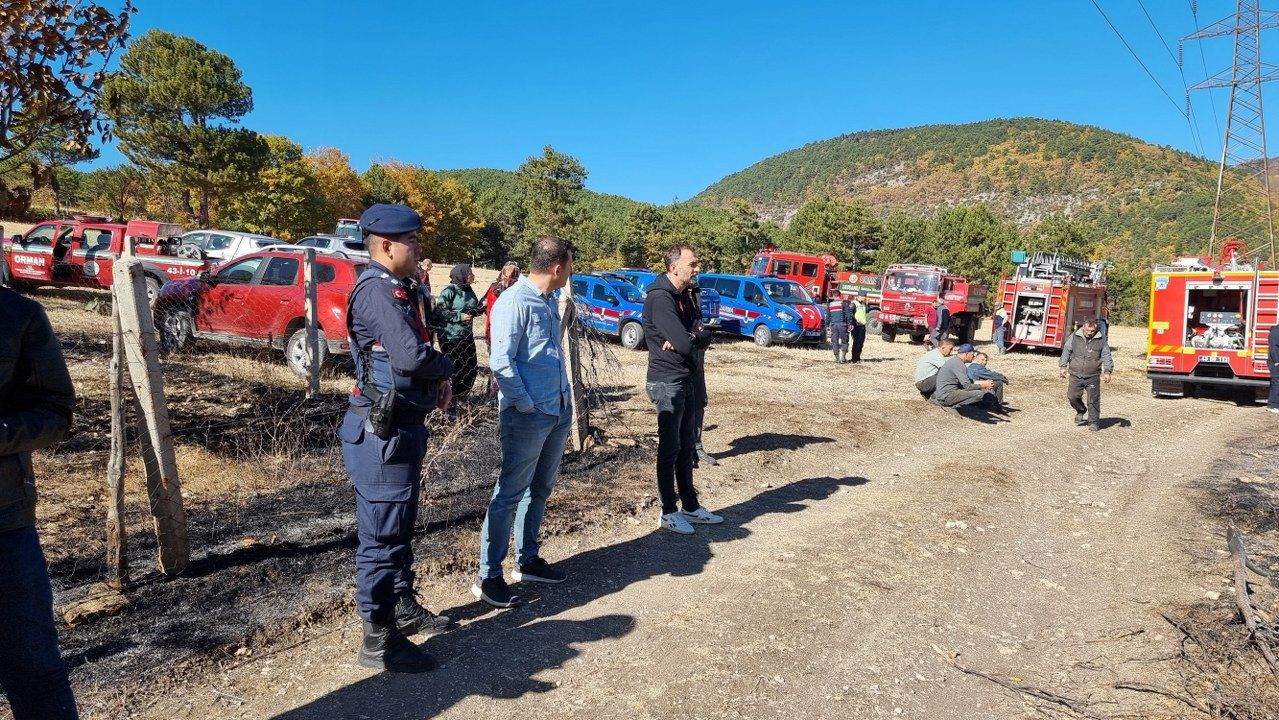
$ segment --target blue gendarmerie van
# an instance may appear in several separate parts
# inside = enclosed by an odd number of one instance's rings
[[[573,274],[571,281],[573,295],[582,324],[601,333],[618,338],[623,346],[629,349],[643,348],[644,336],[642,324],[643,294],[638,288],[623,279],[595,275]]]
[[[699,292],[701,314],[703,323],[708,329],[719,329],[720,325],[721,300],[719,294],[712,289],[701,287]],[[638,287],[645,294],[649,285],[660,275],[656,272],[643,269],[625,268],[620,270],[608,271],[599,274],[604,277],[622,279]]]
[[[715,290],[720,296],[721,330],[750,337],[760,346],[768,346],[776,342],[787,343],[821,343],[824,339],[825,312],[798,283],[787,279],[712,273],[699,274],[698,282],[701,287]]]

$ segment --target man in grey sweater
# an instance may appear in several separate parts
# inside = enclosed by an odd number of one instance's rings
[[[1064,344],[1059,362],[1060,377],[1069,379],[1067,398],[1076,413],[1075,424],[1081,426],[1086,424],[1091,431],[1099,431],[1101,382],[1110,382],[1113,369],[1113,362],[1106,335],[1099,332],[1099,322],[1095,319],[1088,319]],[[1087,404],[1082,398],[1087,393]]]
[[[991,392],[996,389],[996,382],[989,380],[971,381],[967,372],[967,364],[973,360],[975,349],[970,343],[964,343],[958,347],[953,355],[947,359],[937,373],[936,389],[930,401],[944,408],[951,409],[983,402],[997,407],[1002,404],[1002,397]]]

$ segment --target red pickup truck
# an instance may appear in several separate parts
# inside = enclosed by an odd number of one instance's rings
[[[28,289],[43,285],[106,288],[112,284],[112,268],[115,260],[125,254],[126,242],[132,243],[134,255],[142,260],[149,297],[153,303],[162,286],[170,279],[196,276],[210,267],[206,261],[176,257],[181,229],[178,225],[144,220],[133,220],[125,224],[109,222],[103,217],[78,216],[73,219],[48,221],[34,226],[24,235],[16,235],[4,240],[0,277],[16,289]]]
[[[284,351],[287,366],[297,375],[305,377],[309,368],[305,324],[305,290],[302,253],[295,250],[262,250],[221,265],[214,272],[170,282],[163,287],[153,309],[162,347],[170,351],[182,350],[196,338],[237,345],[258,345]],[[366,263],[321,253],[316,258],[317,314],[321,335],[320,356],[349,351],[346,322],[346,300]]]

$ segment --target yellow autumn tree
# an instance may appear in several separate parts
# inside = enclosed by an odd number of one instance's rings
[[[421,241],[426,256],[444,262],[468,260],[484,226],[484,221],[471,191],[454,179],[442,176],[419,166],[391,160],[379,166],[386,176],[402,189],[406,204],[418,211],[424,220]]]
[[[320,192],[334,218],[358,218],[364,209],[363,197],[364,187],[359,177],[350,164],[349,156],[336,148],[323,147],[312,150],[305,157],[319,185]]]

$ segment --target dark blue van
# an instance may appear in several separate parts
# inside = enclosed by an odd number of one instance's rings
[[[699,274],[698,283],[702,288],[715,290],[721,297],[721,330],[750,337],[760,346],[769,346],[775,342],[790,343],[821,343],[824,339],[825,309],[816,303],[800,284],[787,279],[711,273]]]
[[[712,289],[701,287],[700,298],[701,313],[703,324],[707,327],[713,329],[719,329],[721,321],[721,299],[718,293]],[[604,277],[610,277],[624,280],[638,287],[642,292],[646,292],[649,285],[658,277],[659,273],[647,270],[626,268],[624,269],[599,273]]]

